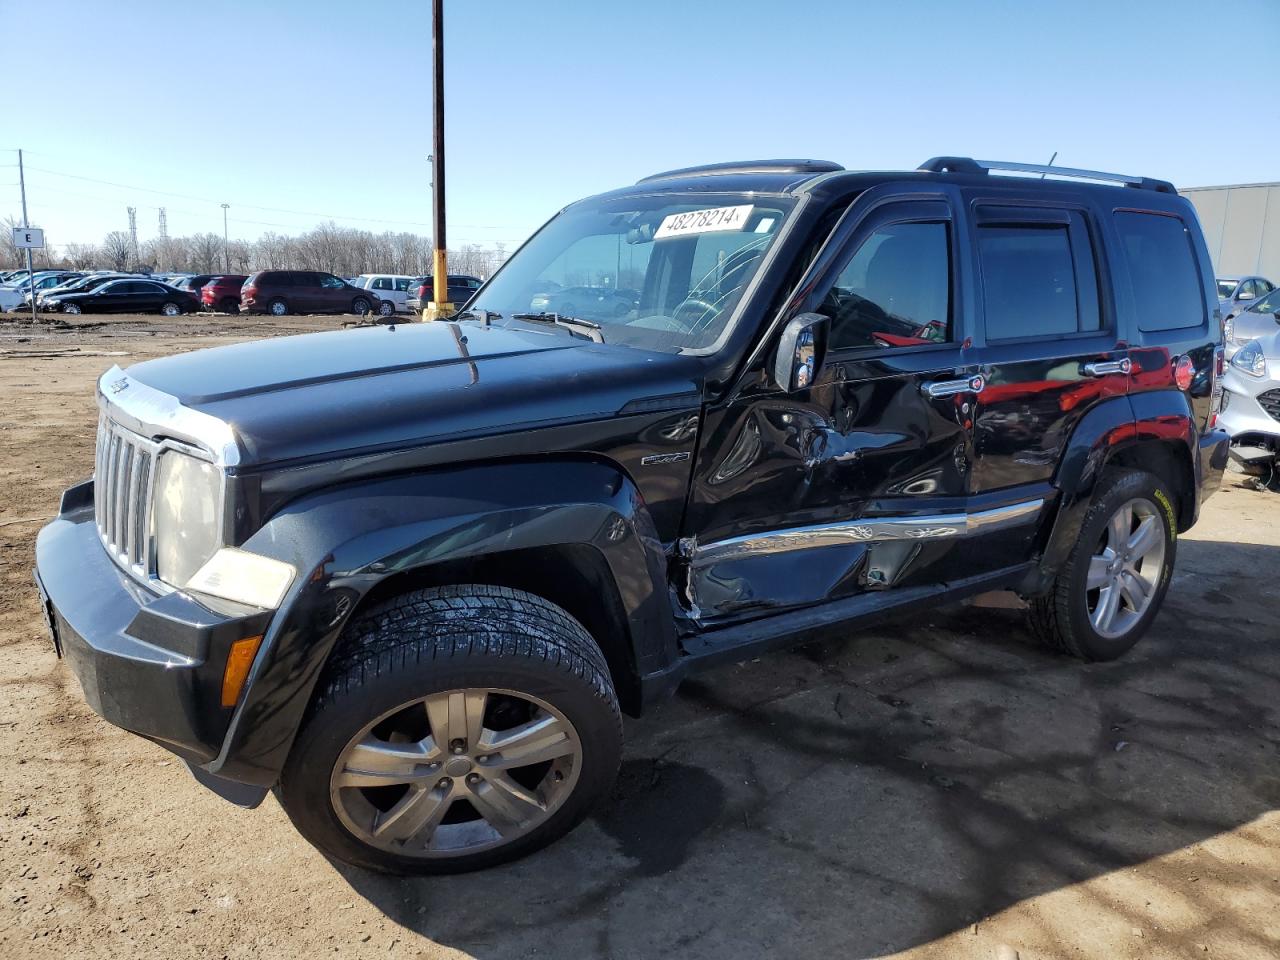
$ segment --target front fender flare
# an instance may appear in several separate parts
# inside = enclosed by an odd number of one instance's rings
[[[361,599],[382,580],[421,567],[486,554],[548,545],[583,544],[598,551],[612,575],[626,618],[637,669],[642,675],[661,668],[675,658],[676,642],[667,591],[665,553],[638,490],[619,467],[601,461],[560,459],[434,470],[341,486],[314,493],[286,506],[243,545],[244,549],[292,563],[299,575],[267,632],[218,756],[209,771],[235,780],[269,786],[277,780],[329,653]]]

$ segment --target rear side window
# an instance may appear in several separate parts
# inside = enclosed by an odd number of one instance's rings
[[[1064,336],[1101,330],[1098,289],[1088,232],[1082,216],[1076,211],[1053,211],[1041,219],[1024,222],[1000,222],[1007,218],[992,213],[978,228],[978,241],[985,309],[985,328],[988,341]]]
[[[379,277],[373,280],[372,289],[383,290],[388,290],[392,289],[391,279],[384,277]]]
[[[1183,221],[1175,217],[1135,212],[1117,212],[1115,216],[1115,224],[1121,240],[1121,251],[1131,279],[1139,330],[1147,332],[1199,327],[1205,323],[1206,315],[1196,257],[1191,235]]]

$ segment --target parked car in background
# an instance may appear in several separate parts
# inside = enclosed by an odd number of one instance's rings
[[[1270,331],[1241,345],[1234,353],[1222,382],[1223,389],[1220,405],[1219,425],[1230,434],[1232,443],[1231,456],[1243,469],[1274,489],[1280,489],[1280,475],[1276,472],[1280,459],[1280,329],[1273,324]]]
[[[37,272],[31,280],[24,280],[17,285],[0,287],[0,310],[8,311],[20,308],[24,302],[30,303],[28,296],[33,293],[38,295],[41,291],[54,287],[69,280],[81,277],[83,273],[67,271]]]
[[[539,292],[531,299],[530,308],[533,312],[554,313],[594,320],[614,319],[631,314],[639,305],[640,297],[637,291],[585,286],[576,286]]]
[[[169,317],[199,310],[199,301],[191,294],[153,280],[138,278],[112,279],[89,291],[66,293],[47,300],[45,306],[47,310],[69,314],[92,313],[159,313]]]
[[[379,301],[378,313],[383,316],[391,316],[398,312],[408,312],[407,302],[410,286],[416,278],[407,275],[363,274],[351,281],[354,285],[370,291]]]
[[[1244,309],[1224,321],[1224,343],[1228,359],[1230,359],[1240,347],[1252,340],[1264,337],[1276,332],[1280,323],[1280,289],[1272,292],[1247,305]]]
[[[364,315],[377,311],[377,302],[371,293],[332,274],[318,271],[258,271],[246,279],[241,291],[241,310],[250,313],[267,313],[278,316],[294,313],[350,313]]]
[[[202,285],[199,296],[203,309],[235,314],[240,312],[241,289],[248,277],[244,275],[229,274],[216,276]]]
[[[37,294],[37,304],[43,306],[44,302],[50,298],[66,293],[90,290],[110,280],[133,276],[129,274],[91,274],[67,280],[60,284],[42,289]],[[25,305],[30,303],[30,293],[24,299]]]
[[[189,293],[199,301],[202,287],[219,274],[199,274],[178,279],[168,284],[177,289]]]
[[[1220,307],[1224,320],[1233,317],[1246,308],[1254,301],[1275,289],[1274,284],[1265,278],[1256,276],[1244,277],[1219,277],[1216,281]]]
[[[449,302],[459,308],[469,300],[474,292],[482,286],[484,281],[471,275],[452,274],[447,276],[447,282]],[[405,308],[411,313],[420,314],[433,297],[433,278],[429,276],[415,278],[411,281]]]

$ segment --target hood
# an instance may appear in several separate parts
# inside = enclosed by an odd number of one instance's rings
[[[563,330],[528,330],[440,322],[368,327],[235,344],[145,362],[128,368],[128,375],[232,426],[239,440],[245,465],[322,459],[484,435],[526,433],[534,428],[613,417],[627,405],[699,391],[702,362],[697,358],[657,353],[570,338]]]

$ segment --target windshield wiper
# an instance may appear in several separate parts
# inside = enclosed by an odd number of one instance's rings
[[[527,321],[553,324],[568,330],[572,333],[581,335],[597,343],[604,343],[601,325],[590,320],[542,312],[544,313],[518,313],[512,314],[512,319]]]
[[[492,321],[502,319],[503,315],[499,313],[481,308],[471,308],[462,311],[454,316],[453,320],[462,320],[469,319],[481,321],[485,326],[489,326]]]

